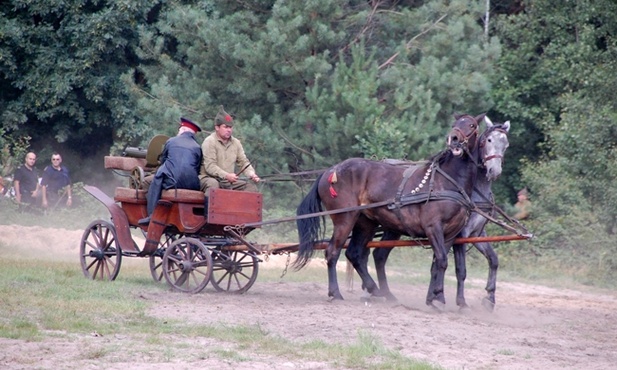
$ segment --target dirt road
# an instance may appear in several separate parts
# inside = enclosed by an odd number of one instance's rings
[[[472,281],[466,295],[472,309],[462,314],[454,304],[454,290],[448,287],[446,311],[438,314],[424,304],[426,285],[393,284],[392,290],[399,299],[398,304],[376,301],[367,304],[361,303],[361,291],[344,292],[346,301],[329,302],[326,298],[326,271],[319,263],[313,263],[314,282],[263,282],[259,280],[245,295],[215,294],[211,288],[195,296],[165,291],[146,294],[139,298],[153,302],[149,315],[162,319],[182,316],[198,324],[257,325],[264,331],[296,343],[319,340],[329,343],[352,343],[361,335],[369,335],[385,347],[409,357],[425,360],[448,369],[612,369],[617,365],[617,293],[583,288],[557,289],[544,286],[498,281],[498,304],[494,313],[486,313],[480,302],[484,295],[482,281]],[[249,354],[253,359],[237,364],[214,358],[185,360],[162,364],[134,355],[124,359],[105,356],[95,360],[80,359],[81,341],[50,336],[49,340],[31,343],[0,338],[0,366],[11,369],[32,368],[26,360],[32,356],[43,353],[33,367],[44,368],[104,368],[108,369],[195,368],[302,369],[328,369],[334,367],[329,363],[299,361],[281,356]],[[52,243],[78,264],[76,253],[81,231],[55,230],[31,228],[24,230],[16,226],[0,226],[0,243],[15,242],[9,239],[19,237],[24,245],[43,251]],[[262,269],[274,268],[280,271],[280,264],[273,260],[261,264]],[[82,340],[89,342],[113,339],[89,337]]]

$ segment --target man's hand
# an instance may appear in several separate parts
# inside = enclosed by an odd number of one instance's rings
[[[234,183],[238,180],[238,176],[234,173],[228,173],[225,177],[225,179],[229,182],[233,184]]]
[[[249,178],[254,182],[257,183],[261,180],[260,179],[257,174],[254,175]]]

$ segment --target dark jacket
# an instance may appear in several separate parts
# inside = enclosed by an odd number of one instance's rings
[[[158,169],[150,186],[147,195],[147,211],[149,216],[151,216],[157,203],[161,196],[162,190],[175,188],[179,189],[200,190],[199,172],[202,160],[202,153],[200,145],[197,142],[193,133],[185,132],[177,136],[171,138],[165,143],[161,157],[161,165]]]
[[[202,158],[202,153],[201,148],[195,138],[194,134],[186,132],[180,135],[170,138],[165,144],[161,157],[161,165],[157,171],[156,177],[165,177],[170,180],[163,182],[163,189],[176,188],[198,190],[200,189],[199,174]]]

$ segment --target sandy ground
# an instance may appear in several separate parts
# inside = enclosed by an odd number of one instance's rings
[[[424,304],[426,285],[394,285],[392,290],[399,299],[399,304],[376,301],[361,303],[361,291],[344,292],[346,301],[328,302],[326,295],[327,289],[326,270],[313,262],[316,273],[313,282],[260,282],[260,278],[245,295],[217,294],[209,287],[200,294],[188,295],[165,291],[144,294],[139,297],[154,303],[149,314],[163,320],[180,316],[198,324],[258,325],[264,332],[298,343],[319,340],[329,343],[351,343],[358,340],[359,335],[368,335],[380,342],[385,348],[450,369],[614,369],[617,365],[617,292],[584,288],[558,289],[537,285],[498,281],[498,305],[493,313],[486,313],[480,302],[484,294],[482,281],[475,281],[466,292],[471,309],[462,314],[454,304],[454,289],[447,287],[446,295],[448,302],[444,313],[435,312]],[[185,360],[164,361],[134,354],[122,354],[122,346],[140,346],[121,337],[98,337],[95,332],[83,337],[51,334],[41,342],[27,342],[0,338],[0,368],[9,369],[53,368],[96,369],[218,368],[267,369],[335,369],[332,364],[261,353],[244,353],[248,357],[239,363],[214,356],[186,356]],[[31,250],[45,250],[53,246],[55,258],[75,260],[82,231],[44,229],[36,227],[0,226],[0,243],[11,244],[17,240]],[[84,348],[96,348],[98,342],[117,343],[119,355],[83,360]],[[274,268],[280,271],[284,261],[274,258],[261,264],[260,269]],[[191,343],[199,348],[210,348],[220,345],[207,338]],[[180,332],[177,338],[170,338],[170,344],[182,341]]]

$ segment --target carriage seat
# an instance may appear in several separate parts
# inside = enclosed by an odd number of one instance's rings
[[[147,191],[140,189],[127,188],[121,187],[116,187],[114,195],[114,201],[120,202],[124,202],[141,203],[141,201],[146,201],[146,197]]]
[[[202,205],[204,204],[205,196],[203,192],[195,190],[181,189],[169,189],[167,190],[163,190],[161,197],[161,199],[166,200],[183,203],[201,204]]]

